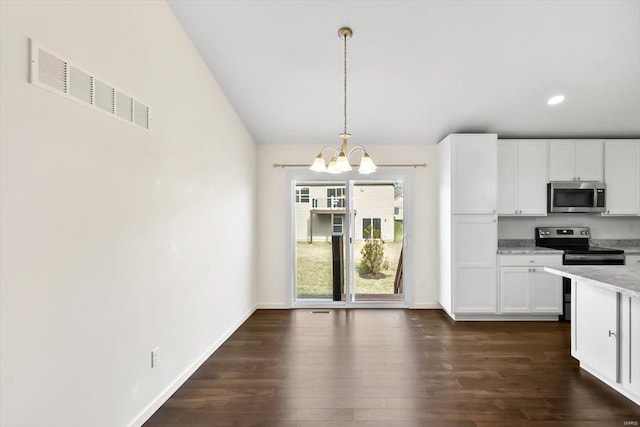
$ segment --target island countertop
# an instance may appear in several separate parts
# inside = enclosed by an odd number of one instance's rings
[[[543,267],[545,271],[554,274],[566,277],[617,292],[621,292],[630,296],[640,298],[640,269],[634,268],[627,266],[564,266]]]

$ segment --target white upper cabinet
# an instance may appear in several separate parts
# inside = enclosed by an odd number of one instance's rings
[[[603,140],[549,140],[549,181],[592,181],[601,182],[603,179]]]
[[[607,140],[605,144],[605,158],[604,169],[606,188],[606,212],[602,215],[640,215],[640,140]]]
[[[453,214],[495,214],[497,207],[497,138],[496,134],[476,135],[466,135],[451,135],[453,146],[453,168],[452,173],[453,183],[452,187],[453,207]]]
[[[549,181],[575,181],[577,176],[575,172],[576,166],[575,145],[575,141],[571,140],[553,140],[549,142]]]
[[[547,211],[546,196],[547,156],[547,142],[543,140],[498,140],[498,215],[522,215],[545,216]]]
[[[497,206],[497,211],[499,215],[515,215],[518,211],[517,195],[518,189],[516,180],[517,174],[517,140],[498,140],[497,146],[498,166],[498,183]]]
[[[603,181],[603,140],[580,140],[576,142],[576,181]]]

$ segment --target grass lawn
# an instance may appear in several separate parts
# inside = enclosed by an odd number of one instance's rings
[[[297,242],[297,253],[297,298],[332,298],[332,290],[331,243],[322,242],[309,244],[305,242]],[[355,280],[356,292],[360,294],[393,294],[393,284],[401,248],[400,238],[397,242],[389,242],[384,244],[384,253],[389,262],[389,269],[381,271],[386,277],[378,279],[361,278],[359,268],[361,256],[362,242],[356,242],[354,252],[356,264]]]

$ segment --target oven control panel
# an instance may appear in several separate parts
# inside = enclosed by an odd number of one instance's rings
[[[569,227],[565,228],[557,227],[537,227],[536,230],[536,236],[538,239],[553,238],[590,238],[590,229],[587,227]]]

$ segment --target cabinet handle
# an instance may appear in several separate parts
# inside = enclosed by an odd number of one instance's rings
[[[613,336],[615,337],[616,335],[617,334],[610,330],[608,331],[609,337]]]
[[[534,268],[533,267],[532,272],[536,272],[536,268]]]
[[[535,262],[535,260],[531,260],[528,262],[533,263]]]

